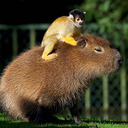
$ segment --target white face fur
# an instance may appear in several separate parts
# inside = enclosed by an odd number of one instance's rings
[[[78,15],[77,14],[74,20],[74,16],[70,14],[68,17],[74,24],[75,26],[79,28],[83,27],[84,22],[84,18],[83,18]]]

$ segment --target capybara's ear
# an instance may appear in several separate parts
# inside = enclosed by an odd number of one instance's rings
[[[83,36],[78,40],[77,45],[82,49],[85,47],[88,40],[84,37]]]

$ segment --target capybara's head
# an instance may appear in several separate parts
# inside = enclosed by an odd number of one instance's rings
[[[113,48],[112,44],[110,44],[107,40],[101,39],[103,38],[98,37],[88,34],[85,35],[79,39],[78,44],[76,44],[80,47],[77,47],[74,51],[70,51],[72,52],[71,54],[74,54],[74,61],[78,61],[76,62],[79,63],[81,68],[79,69],[85,70],[88,75],[89,75],[90,73],[91,77],[100,76],[102,75],[111,73],[116,71],[119,70],[123,62],[122,56],[120,54],[117,50],[118,49]],[[68,53],[69,54],[70,56],[70,53]]]

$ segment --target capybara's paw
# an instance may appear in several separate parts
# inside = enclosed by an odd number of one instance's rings
[[[37,116],[34,121],[36,123],[40,124],[44,123],[43,120],[43,118],[42,118],[38,116]]]

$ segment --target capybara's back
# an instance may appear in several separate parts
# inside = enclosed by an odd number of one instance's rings
[[[55,52],[57,53],[57,57],[53,59],[49,60],[43,60],[41,57],[44,48],[39,47],[35,47],[34,49],[26,51],[9,64],[6,68],[1,79],[0,92],[0,98],[2,106],[6,113],[10,116],[15,119],[20,119],[24,120],[29,121],[41,122],[47,114],[52,115],[53,113],[63,109],[67,106],[71,108],[71,114],[76,116],[76,114],[73,110],[75,104],[78,99],[80,99],[85,90],[88,86],[89,82],[93,79],[99,76],[117,71],[120,67],[122,63],[122,57],[116,49],[112,48],[110,42],[106,41],[101,38],[91,35],[87,34],[79,39],[77,46],[72,46],[65,43],[60,43],[56,48]],[[79,120],[75,120],[76,123]]]

